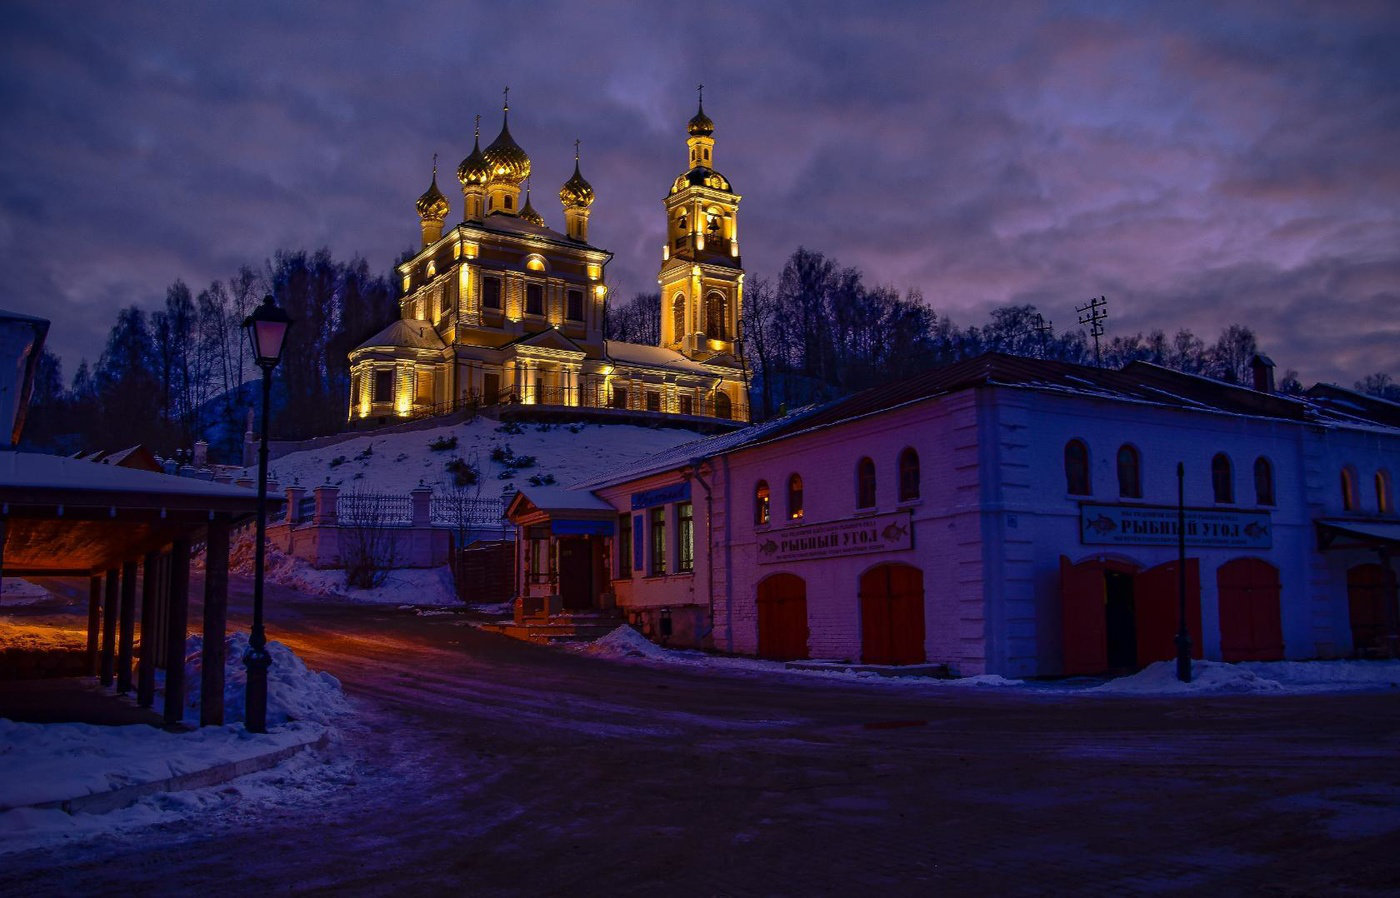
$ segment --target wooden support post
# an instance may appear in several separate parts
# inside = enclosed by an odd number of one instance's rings
[[[155,613],[160,561],[159,552],[150,552],[144,557],[142,580],[142,595],[140,621],[141,632],[137,690],[138,706],[150,708],[154,703],[156,629]]]
[[[87,655],[87,671],[89,676],[97,676],[99,672],[99,635],[101,627],[101,616],[102,582],[100,576],[90,576],[90,582],[88,614]]]
[[[134,642],[135,600],[137,565],[133,560],[123,563],[119,615],[119,635],[117,657],[117,690],[119,694],[125,694],[131,691]]]
[[[182,722],[185,696],[185,676],[184,659],[188,620],[190,545],[188,537],[182,537],[173,543],[170,562],[169,587],[168,633],[164,707],[164,721],[168,726]]]
[[[224,723],[225,651],[228,581],[229,525],[225,518],[217,518],[209,523],[207,531],[204,605],[203,610],[203,640],[201,710],[200,726],[218,726]]]
[[[102,686],[111,686],[114,680],[116,627],[118,611],[118,569],[108,569],[106,574],[105,597],[103,612],[103,634],[100,671],[100,681]]]

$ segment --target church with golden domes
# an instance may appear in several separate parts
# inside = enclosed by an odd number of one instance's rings
[[[737,233],[738,194],[714,167],[714,126],[702,103],[687,127],[688,169],[673,181],[665,201],[666,237],[658,279],[662,304],[659,346],[604,339],[604,325],[609,292],[605,271],[612,254],[589,242],[589,223],[596,192],[581,173],[576,144],[574,171],[559,190],[564,229],[553,230],[533,205],[530,189],[531,159],[510,135],[507,102],[499,135],[483,152],[478,121],[476,143],[456,171],[462,194],[462,221],[446,229],[453,205],[438,187],[435,163],[430,187],[417,201],[422,251],[396,269],[401,282],[400,319],[351,352],[350,424],[371,425],[483,406],[537,407],[533,411],[629,419],[657,417],[700,426],[748,422],[747,369],[742,356],[741,322],[743,273]]]

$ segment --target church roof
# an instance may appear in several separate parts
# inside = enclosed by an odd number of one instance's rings
[[[605,345],[605,356],[617,363],[666,368],[704,374],[713,374],[708,366],[687,358],[678,351],[656,346],[609,340]]]
[[[441,350],[446,346],[437,334],[430,322],[416,319],[399,319],[355,348],[360,349],[375,347],[397,347],[432,350]]]
[[[575,246],[586,245],[546,226],[532,223],[515,215],[499,212],[492,212],[481,223],[472,223],[471,226],[498,233],[542,237],[558,243]]]

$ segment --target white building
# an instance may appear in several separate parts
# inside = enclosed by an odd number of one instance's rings
[[[739,432],[696,442],[588,487],[592,533],[568,524],[568,509],[533,508],[534,552],[521,552],[526,595],[542,596],[560,587],[550,519],[610,566],[613,579],[597,578],[587,599],[593,607],[615,604],[657,638],[765,657],[841,659],[871,663],[942,663],[958,674],[1053,675],[1128,669],[1173,656],[1178,617],[1177,464],[1185,470],[1188,626],[1196,656],[1228,660],[1331,657],[1396,649],[1395,575],[1390,559],[1400,542],[1392,483],[1400,462],[1400,406],[1324,385],[1299,398],[1273,393],[1271,367],[1261,359],[1253,390],[1137,362],[1118,371],[992,354],[963,362]]]

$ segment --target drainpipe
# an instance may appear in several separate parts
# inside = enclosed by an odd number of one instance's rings
[[[713,560],[714,556],[713,533],[713,503],[711,487],[700,474],[700,465],[707,459],[697,458],[691,460],[688,467],[681,472],[687,480],[694,479],[704,489],[706,496],[706,538],[707,556],[706,560],[707,578],[708,629],[698,637],[702,640],[713,632],[715,623]]]

